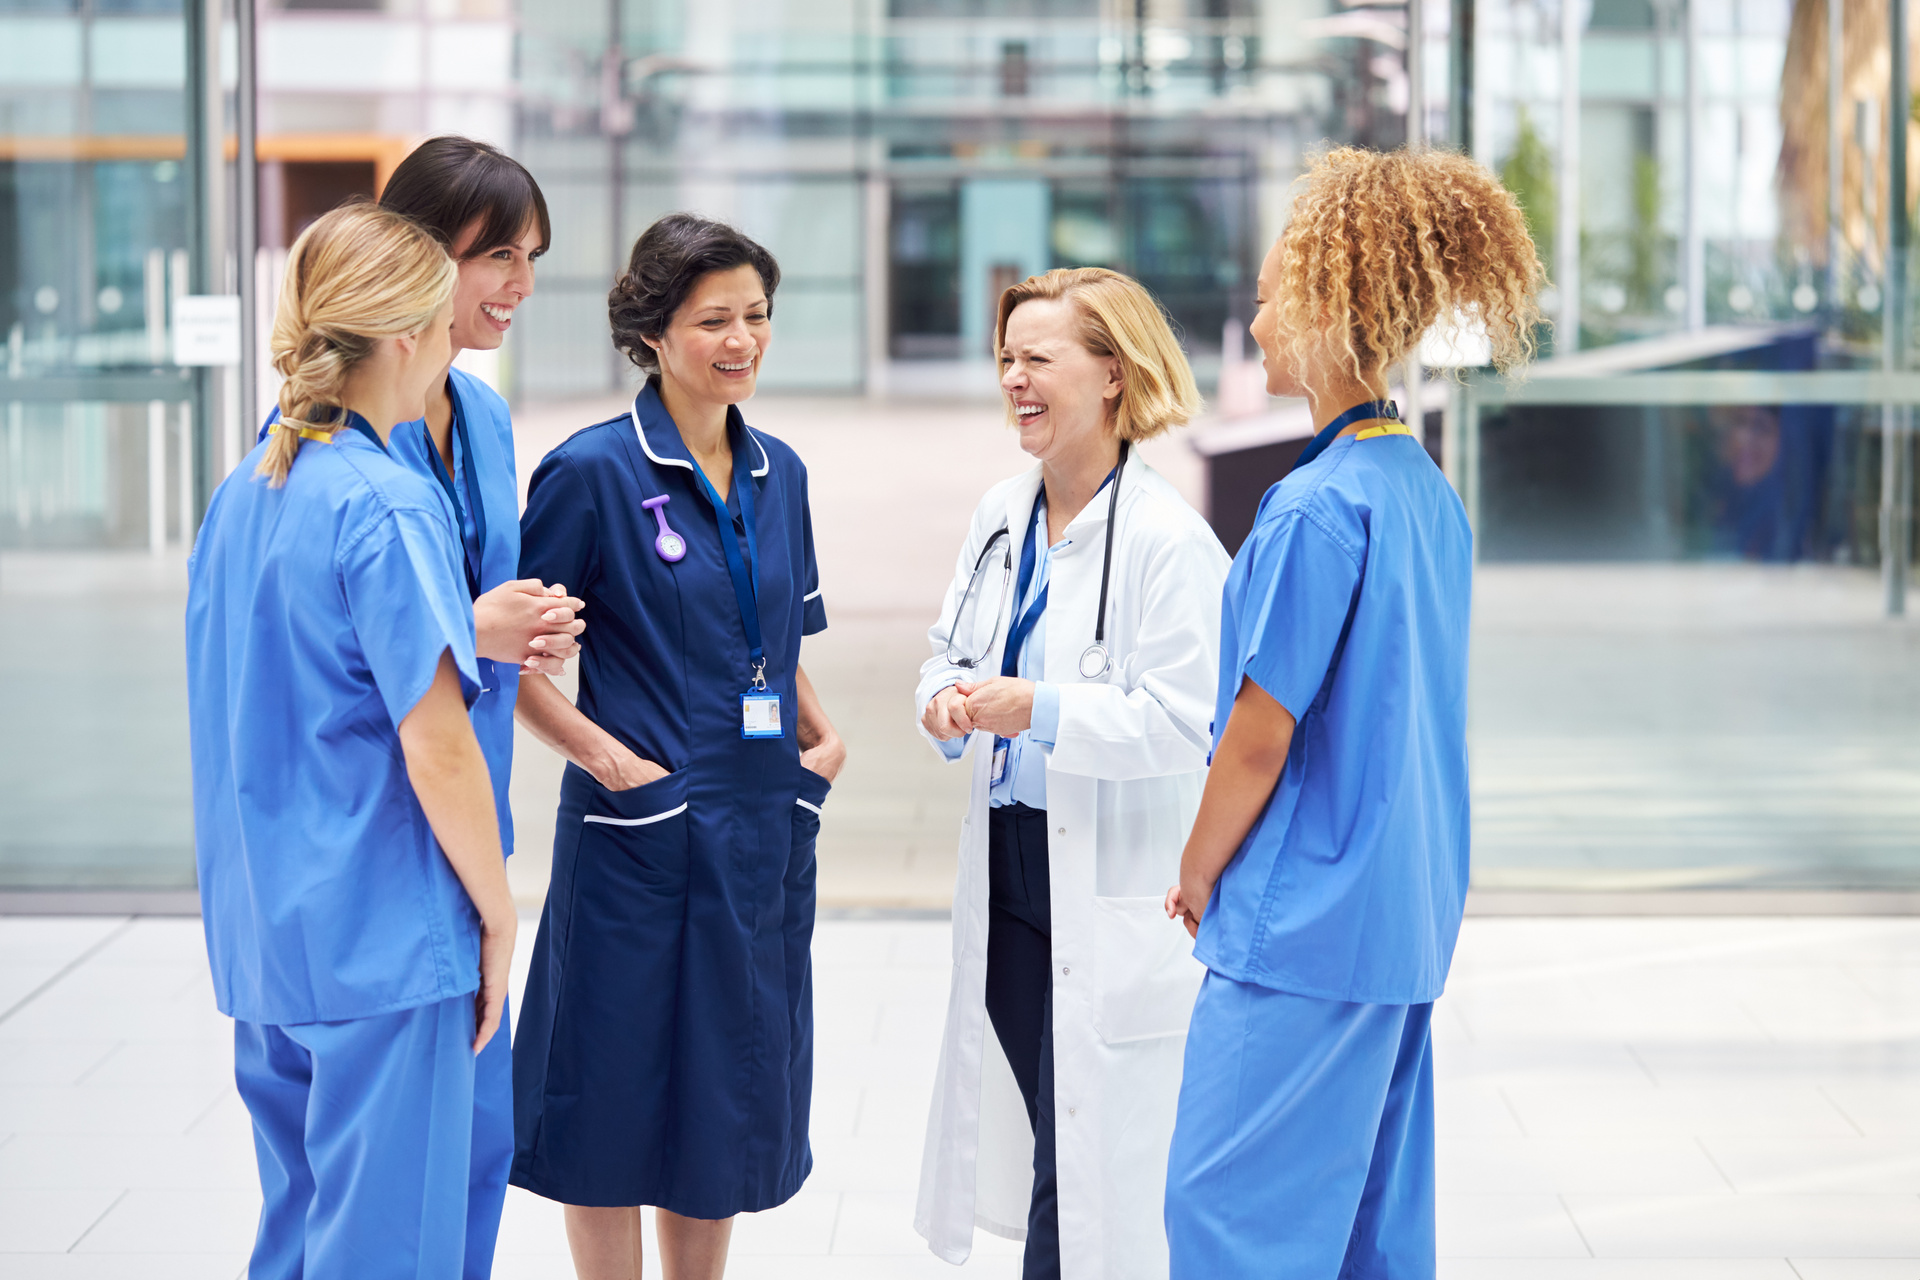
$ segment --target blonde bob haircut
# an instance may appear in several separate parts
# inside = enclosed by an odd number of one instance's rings
[[[1021,303],[1037,300],[1069,300],[1079,317],[1078,339],[1095,357],[1119,359],[1122,388],[1110,415],[1115,438],[1127,441],[1144,441],[1191,420],[1203,405],[1187,359],[1158,303],[1141,284],[1129,277],[1105,268],[1053,269],[1007,288],[1000,296],[995,334],[995,352],[1003,350],[1009,317]],[[1015,421],[1009,404],[1008,422]]]
[[[1508,373],[1531,359],[1541,318],[1535,297],[1546,278],[1517,201],[1488,169],[1465,156],[1442,150],[1400,149],[1385,153],[1347,146],[1326,152],[1303,175],[1287,226],[1279,239],[1280,273],[1275,295],[1280,353],[1297,374],[1316,351],[1330,353],[1362,380],[1401,361],[1437,321],[1484,327],[1496,368]]]
[[[368,202],[356,202],[324,214],[299,236],[290,252],[270,340],[271,364],[284,380],[278,399],[281,418],[255,470],[276,488],[284,485],[304,438],[328,440],[349,421],[342,399],[348,374],[385,339],[418,334],[451,299],[459,270],[436,237],[412,220]]]

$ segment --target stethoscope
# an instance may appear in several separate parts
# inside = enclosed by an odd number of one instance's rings
[[[1111,656],[1104,640],[1104,627],[1109,589],[1111,560],[1121,476],[1129,451],[1129,443],[1123,440],[1111,483],[1099,598],[1093,642],[1084,649],[1077,665],[1082,679],[1093,680],[1106,675],[1112,668]],[[989,537],[979,554],[958,606],[946,645],[945,656],[948,663],[970,671],[985,659],[999,635],[1000,622],[997,609],[994,629],[983,652],[973,658],[955,653],[955,636],[967,612],[967,605],[979,588],[983,571],[996,544],[1002,543],[1002,601],[1013,574],[1012,544],[1008,528],[1003,526]]]

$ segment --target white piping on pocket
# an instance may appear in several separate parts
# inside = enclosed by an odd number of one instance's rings
[[[822,589],[816,588],[814,591],[803,596],[803,602],[812,600],[821,597]]]
[[[688,803],[684,802],[676,808],[651,816],[632,819],[625,819],[596,815],[585,815],[583,822],[629,827],[649,825],[670,818],[686,811],[689,807]]]
[[[822,809],[817,805],[800,798],[796,798],[795,804],[810,811],[816,815],[822,815]]]

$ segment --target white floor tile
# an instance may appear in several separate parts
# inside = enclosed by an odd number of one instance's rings
[[[1729,1190],[1728,1181],[1696,1141],[1685,1137],[1613,1138],[1514,1138],[1450,1136],[1437,1144],[1437,1171],[1442,1194],[1599,1193],[1715,1193]]]
[[[1783,1085],[1730,1081],[1712,1085],[1634,1086],[1572,1085],[1556,1080],[1526,1080],[1503,1086],[1502,1092],[1529,1136],[1572,1136],[1585,1135],[1748,1136],[1764,1134],[1835,1138],[1857,1136],[1858,1131],[1815,1085]]]
[[[211,1080],[192,1087],[145,1088],[68,1086],[30,1086],[0,1089],[0,1129],[18,1133],[135,1134],[182,1133],[232,1086]]]
[[[870,1085],[863,1091],[854,1136],[863,1138],[905,1141],[924,1140],[931,1102],[931,1079],[902,1086]]]
[[[962,1269],[956,1269],[923,1249],[917,1256],[838,1256],[814,1258],[752,1258],[735,1255],[729,1261],[726,1280],[1017,1280],[1021,1270],[1019,1258],[972,1257]]]
[[[912,1191],[848,1192],[842,1195],[840,1212],[833,1238],[831,1252],[836,1255],[874,1255],[915,1256],[928,1253],[926,1242],[912,1229],[916,1194]]]
[[[541,1198],[520,1188],[509,1186],[496,1247],[496,1279],[507,1273],[502,1269],[506,1259],[523,1257],[565,1260],[569,1255],[566,1241],[563,1205]]]
[[[1630,1258],[1813,1256],[1818,1257],[1920,1257],[1920,1197],[1876,1195],[1751,1195],[1730,1193],[1712,1196],[1567,1196],[1568,1207],[1596,1257]]]
[[[139,1254],[219,1254],[250,1249],[257,1231],[261,1201],[259,1191],[175,1191],[146,1189],[129,1191],[74,1248],[76,1253]]]
[[[14,1255],[0,1254],[0,1268],[9,1280],[245,1280],[247,1257],[246,1253],[229,1254],[157,1256],[146,1253],[122,1254],[80,1254]]]
[[[816,1131],[812,1137],[815,1165],[807,1186],[825,1191],[887,1191],[917,1187],[920,1174],[923,1139],[918,1133],[910,1136],[890,1135],[875,1138],[825,1137]]]
[[[1826,1086],[1825,1093],[1858,1129],[1867,1137],[1920,1139],[1920,1089],[1915,1088],[1911,1078],[1868,1082],[1840,1082]]]
[[[120,1190],[105,1188],[26,1187],[7,1190],[0,1198],[0,1271],[11,1271],[10,1253],[62,1253],[68,1250],[99,1221],[123,1194]]]
[[[1545,1194],[1484,1195],[1448,1194],[1438,1197],[1438,1251],[1441,1258],[1586,1258],[1591,1254],[1559,1197]]]
[[[1868,1193],[1920,1195],[1920,1145],[1909,1139],[1801,1139],[1768,1137],[1751,1139],[1703,1138],[1703,1146],[1737,1191],[1745,1193]]]
[[[1436,1076],[1435,1099],[1435,1125],[1437,1134],[1444,1140],[1456,1137],[1520,1137],[1526,1134],[1499,1088],[1479,1082],[1457,1082]]]
[[[1830,1258],[1824,1259],[1795,1257],[1789,1260],[1799,1280],[1920,1280],[1920,1258],[1886,1259],[1854,1258]]]
[[[88,1039],[17,1042],[0,1049],[0,1087],[40,1085],[64,1086],[77,1083],[81,1076],[98,1067],[121,1047],[122,1042],[111,1039]]]
[[[1797,1280],[1841,1280],[1920,1280],[1920,1032],[1920,922],[1893,920],[1637,920],[1469,920],[1435,1033],[1443,1280]],[[0,1027],[0,1274],[11,1280],[236,1280],[252,1235],[258,1195],[248,1118],[231,1085],[231,1023],[212,1010],[198,921],[139,921]],[[732,1280],[862,1280],[1017,1276],[1021,1246],[982,1234],[963,1274],[934,1258],[910,1226],[948,983],[949,931],[945,923],[824,921],[816,933],[816,1173],[793,1203],[737,1223]],[[496,1277],[561,1280],[571,1275],[559,1206],[512,1189],[503,1221]],[[9,979],[32,967],[50,975],[126,922],[0,920],[0,1013]]]
[[[239,1191],[258,1195],[258,1175],[252,1143],[243,1135],[211,1134],[147,1134],[116,1132],[83,1134],[20,1134],[0,1149],[0,1195],[10,1195],[14,1190],[38,1187],[85,1187],[116,1190],[153,1189]]]
[[[825,1255],[830,1251],[834,1227],[840,1206],[840,1194],[807,1186],[785,1204],[762,1213],[740,1215],[736,1218],[730,1254],[738,1256],[796,1256]]]
[[[37,966],[57,971],[128,923],[126,917],[93,917],[17,916],[0,918],[0,970],[10,970],[20,966]]]
[[[1438,1280],[1801,1280],[1785,1259],[1555,1259],[1533,1258],[1489,1259],[1443,1258],[1438,1269]]]
[[[233,1046],[230,1035],[188,1040],[124,1041],[119,1048],[86,1071],[81,1082],[90,1087],[154,1085],[187,1086],[214,1079],[233,1080]]]

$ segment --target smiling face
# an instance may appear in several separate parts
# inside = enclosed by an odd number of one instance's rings
[[[1282,242],[1277,240],[1264,259],[1256,284],[1257,312],[1248,329],[1262,353],[1268,395],[1300,398],[1308,394],[1280,350],[1283,338],[1277,303],[1283,264]]]
[[[1094,355],[1079,338],[1080,317],[1069,299],[1035,299],[1020,303],[1007,318],[1001,356],[1001,386],[1019,430],[1023,451],[1044,462],[1062,458],[1107,438],[1113,405],[1122,391],[1119,358]]]
[[[643,339],[658,353],[661,376],[694,401],[732,405],[743,402],[754,393],[760,364],[771,342],[770,305],[761,277],[751,264],[709,272],[700,277],[659,336]]]
[[[492,350],[502,345],[517,306],[534,292],[534,260],[539,255],[541,238],[538,224],[530,224],[513,244],[489,247],[474,255],[474,241],[484,221],[478,217],[464,228],[454,243],[452,255],[458,264],[459,276],[453,301],[451,339],[453,350],[471,349]]]

